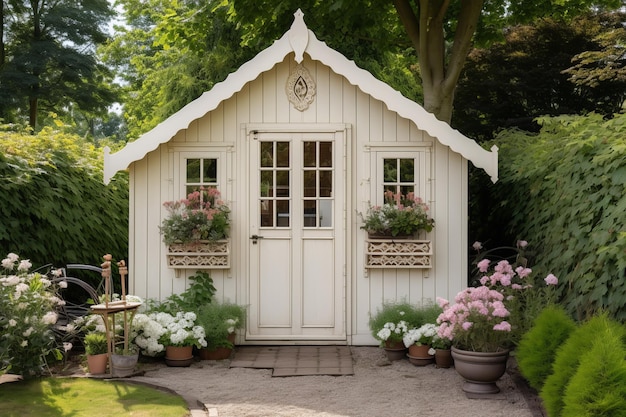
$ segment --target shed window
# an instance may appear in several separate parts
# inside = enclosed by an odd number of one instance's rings
[[[384,172],[383,181],[383,192],[390,191],[396,194],[400,193],[405,195],[410,192],[415,192],[415,160],[412,158],[383,158],[383,165]]]
[[[207,188],[217,188],[219,184],[218,181],[218,158],[188,158],[186,161],[186,179],[185,183],[186,195],[202,187]]]

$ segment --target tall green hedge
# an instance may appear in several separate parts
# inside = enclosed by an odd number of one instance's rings
[[[502,132],[495,143],[500,147],[500,180],[492,189],[492,209],[510,218],[507,233],[530,242],[536,257],[533,262],[534,273],[543,276],[552,273],[559,277],[563,300],[569,311],[579,320],[590,316],[599,311],[606,311],[619,320],[626,320],[626,114],[607,120],[598,115],[584,116],[566,116],[541,119],[542,129],[538,135],[517,131]]]
[[[127,259],[128,247],[128,180],[126,174],[118,174],[109,186],[104,186],[102,178],[102,150],[80,137],[51,128],[45,128],[39,133],[0,131],[0,242],[0,257],[13,252],[32,262],[35,267],[49,263],[60,266],[72,263],[100,264],[104,253],[111,253],[115,259]]]

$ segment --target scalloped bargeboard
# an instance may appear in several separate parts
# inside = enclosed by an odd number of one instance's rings
[[[273,369],[272,377],[323,375],[337,376],[354,374],[352,356],[349,346],[238,346],[230,367],[238,367],[264,369]]]

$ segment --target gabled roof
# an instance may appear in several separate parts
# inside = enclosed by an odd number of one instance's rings
[[[294,15],[294,21],[290,29],[279,39],[222,81],[148,132],[112,155],[108,147],[104,147],[104,183],[108,184],[110,180],[118,171],[126,169],[134,162],[143,159],[146,155],[171,139],[180,131],[187,128],[195,120],[218,107],[220,103],[237,93],[247,84],[282,61],[291,52],[295,52],[295,61],[301,63],[305,52],[314,60],[318,60],[359,88],[365,93],[385,103],[390,110],[407,119],[411,120],[421,129],[486,172],[495,184],[498,178],[498,149],[495,145],[488,151],[444,122],[439,120],[417,103],[410,100],[354,63],[316,38],[315,34],[307,28],[303,18],[303,14],[300,9]]]

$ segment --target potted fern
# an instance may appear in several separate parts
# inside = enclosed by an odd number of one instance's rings
[[[83,341],[87,358],[88,369],[90,374],[102,374],[106,372],[106,370],[108,359],[108,348],[106,336],[100,332],[92,332],[87,334],[86,334]]]

